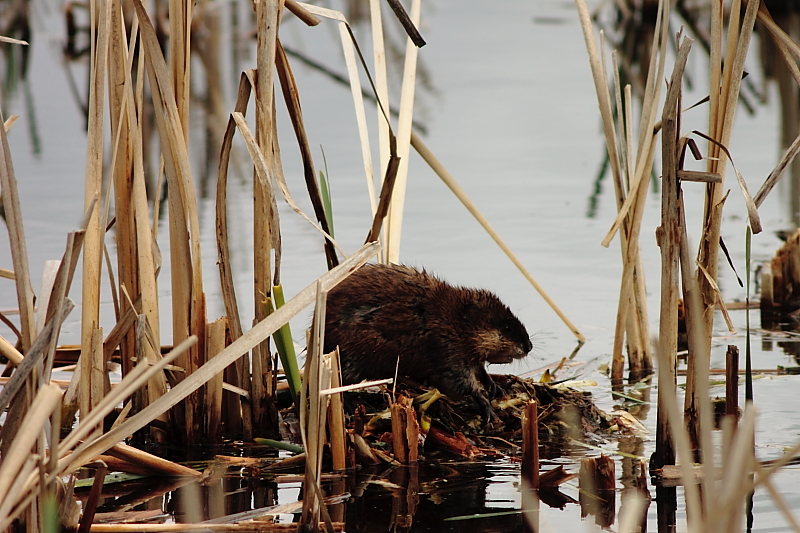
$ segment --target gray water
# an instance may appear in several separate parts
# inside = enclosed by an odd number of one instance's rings
[[[590,388],[602,409],[613,409],[608,380],[596,367],[610,361],[621,268],[618,239],[606,250],[600,244],[616,213],[610,180],[603,180],[592,217],[588,213],[605,148],[585,47],[574,4],[564,1],[479,3],[441,0],[423,3],[421,31],[428,44],[420,51],[421,75],[415,119],[427,129],[423,139],[544,288],[587,339],[575,360],[592,361],[583,377],[599,384]],[[68,88],[67,68],[72,72],[80,91],[85,86],[86,64],[64,62],[61,5],[35,0],[31,4],[34,36],[28,78],[2,93],[2,113],[22,117],[8,134],[19,186],[34,287],[46,260],[62,256],[66,233],[82,219],[85,148],[84,118]],[[560,360],[576,348],[576,339],[424,162],[411,152],[401,254],[403,263],[426,268],[452,283],[491,288],[514,310],[534,337],[534,353],[525,360],[489,371],[524,373]],[[360,247],[371,221],[350,88],[292,60],[316,166],[323,169],[321,148],[325,154],[332,191],[336,238],[348,252]],[[740,106],[730,151],[753,193],[779,160],[779,105],[775,85],[766,85],[767,100],[748,116]],[[756,438],[758,458],[774,458],[800,436],[794,404],[797,376],[776,376],[755,380],[755,395],[760,414]],[[283,283],[288,297],[316,279],[326,268],[320,238],[310,226],[281,202],[281,218],[284,249]],[[229,202],[232,250],[245,324],[253,314],[247,283],[252,277],[251,194],[246,171],[230,179]],[[337,28],[329,20],[316,28],[306,28],[287,15],[281,34],[286,45],[344,74]],[[227,3],[210,4],[223,20],[220,51],[226,112],[231,111],[239,70],[254,67],[253,42],[246,42],[237,64],[234,60],[229,20],[234,8],[243,22],[250,7]],[[660,197],[651,187],[643,222],[641,242],[652,331],[656,332],[660,259],[653,232],[659,223]],[[765,230],[753,238],[753,262],[767,261],[781,244],[773,232],[791,227],[786,187],[778,186],[759,210]],[[206,188],[211,195],[200,196],[204,272],[210,320],[223,314],[215,262],[213,177]],[[727,183],[732,190],[725,209],[723,236],[740,276],[744,278],[745,209],[731,174]],[[279,116],[284,166],[291,191],[307,214],[312,212],[304,191],[300,161],[287,116]],[[716,322],[712,364],[721,368],[727,344],[737,344],[744,353],[744,311],[731,311],[739,335],[730,335],[720,317]],[[519,508],[520,500],[515,478],[500,466],[489,489],[498,508]],[[796,366],[796,359],[760,336],[754,338],[754,367]],[[686,104],[707,95],[707,57],[695,46],[687,70],[694,87],[683,96]],[[755,531],[778,531],[787,527],[766,494],[756,493]],[[575,505],[542,512],[544,531],[583,527]],[[702,186],[685,184],[690,239],[696,245],[702,210]],[[799,508],[798,471],[793,466],[776,479],[791,508]],[[721,266],[720,283],[726,302],[746,296],[729,267]],[[685,113],[683,129],[707,129],[704,107]],[[0,310],[17,307],[12,282],[0,279]],[[62,343],[78,342],[80,313],[75,309],[62,334]],[[762,85],[755,38],[747,66],[756,86]],[[199,177],[207,154],[198,141],[189,149]],[[159,280],[163,310],[170,306],[167,263]],[[353,28],[363,50],[369,55],[369,26],[359,23]],[[0,267],[12,268],[6,234],[0,233]],[[111,297],[105,297],[101,313],[106,332],[114,324]],[[294,338],[301,343],[310,312],[293,321]],[[201,141],[199,104],[194,103],[192,140]],[[393,20],[387,17],[387,31],[395,43],[404,43]],[[650,413],[643,422],[652,429],[655,423],[655,392]],[[370,134],[376,138],[376,119],[368,102]],[[244,166],[247,156],[240,145],[234,157]],[[649,530],[655,530],[655,505],[651,505]],[[72,299],[79,302],[79,280],[72,287]],[[202,69],[196,61],[194,76],[202,80]],[[751,313],[752,323],[758,325],[758,312]],[[575,487],[563,489],[577,498]],[[652,451],[652,435],[645,448]]]

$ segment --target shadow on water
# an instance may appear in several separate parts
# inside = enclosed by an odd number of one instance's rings
[[[514,497],[516,490],[496,490],[498,484],[514,486],[520,471],[508,462],[455,461],[449,456],[432,452],[417,466],[384,466],[365,467],[323,484],[332,521],[345,523],[345,530],[360,532],[396,531],[413,532],[470,530],[492,532],[525,532],[519,501]],[[191,480],[179,481],[148,478],[105,484],[97,512],[96,522],[119,520],[121,516],[143,522],[162,523],[168,522],[193,523],[208,521],[223,523],[223,518],[232,515],[273,516],[281,521],[296,521],[301,503],[290,503],[302,499],[301,477],[266,473],[254,467],[231,467],[213,469],[213,458],[207,471],[216,470],[201,483]],[[614,523],[616,500],[615,490],[582,495],[579,508],[577,499],[569,495],[575,489],[567,487],[563,493],[556,488],[539,490],[538,496],[543,505],[557,509],[573,508],[584,516],[596,516],[597,524],[607,528]],[[90,480],[84,480],[84,486],[75,491],[84,504],[89,494]],[[551,443],[550,450],[563,457],[565,444]],[[242,447],[231,446],[221,452],[242,452]],[[161,455],[170,455],[162,448]]]

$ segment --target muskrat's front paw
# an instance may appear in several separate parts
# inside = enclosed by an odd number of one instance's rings
[[[506,396],[506,392],[504,388],[497,384],[496,382],[492,381],[490,386],[486,388],[486,392],[489,398],[493,399],[497,398],[501,398]]]
[[[487,425],[499,420],[499,418],[492,407],[490,402],[487,398],[482,395],[476,395],[475,399],[480,407],[483,415],[484,420]]]

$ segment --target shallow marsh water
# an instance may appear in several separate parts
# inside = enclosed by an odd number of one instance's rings
[[[455,0],[424,2],[421,30],[428,43],[419,53],[422,69],[415,119],[426,126],[425,142],[458,181],[538,281],[588,339],[574,359],[591,362],[582,377],[599,383],[591,389],[599,406],[610,411],[615,405],[607,378],[596,369],[610,358],[621,268],[617,239],[608,250],[599,245],[616,213],[609,179],[595,196],[595,181],[605,150],[583,39],[571,1],[466,3]],[[85,141],[83,114],[70,93],[65,69],[71,70],[79,88],[85,85],[86,63],[65,63],[61,53],[64,26],[59,6],[36,0],[30,4],[34,26],[28,78],[3,92],[2,113],[22,115],[9,137],[19,184],[34,285],[46,260],[61,257],[66,233],[82,218]],[[534,355],[507,367],[492,367],[489,371],[524,373],[567,357],[577,345],[573,336],[435,175],[412,152],[400,256],[406,264],[422,266],[451,282],[492,289],[515,311],[534,336]],[[371,220],[349,88],[331,81],[325,74],[293,62],[316,166],[323,169],[320,145],[325,153],[332,191],[336,238],[350,252],[360,245]],[[516,467],[502,462],[470,468],[486,501],[462,501],[463,491],[420,493],[422,503],[412,531],[463,530],[469,522],[440,522],[445,517],[521,507]],[[775,85],[766,85],[768,99],[749,117],[740,107],[731,149],[736,165],[754,192],[779,159],[779,106]],[[755,397],[760,413],[756,437],[758,458],[771,459],[800,437],[795,396],[800,376],[771,376],[754,381]],[[283,282],[288,294],[299,291],[326,270],[319,237],[306,223],[281,204],[284,255]],[[251,195],[245,171],[230,183],[231,220],[232,251],[237,281],[244,286],[252,278]],[[337,33],[331,23],[309,30],[288,17],[281,33],[286,46],[344,73]],[[244,42],[237,64],[231,60],[235,39],[228,21],[234,9],[244,21],[250,8],[228,3],[213,4],[221,19],[222,88],[228,113],[239,70],[254,66],[252,43]],[[791,227],[786,188],[780,185],[759,209],[766,230],[753,239],[754,262],[768,260],[781,243],[773,232]],[[648,287],[652,332],[657,326],[659,255],[654,236],[660,210],[659,194],[649,194],[641,242]],[[212,194],[200,197],[204,271],[211,319],[223,313],[217,278]],[[731,194],[725,209],[723,236],[740,275],[744,278],[744,210],[740,195],[729,175]],[[753,367],[796,366],[798,360],[766,332],[753,337]],[[283,161],[291,189],[305,211],[312,212],[303,194],[300,165],[287,117],[281,115]],[[722,368],[726,344],[737,344],[744,353],[744,311],[731,311],[739,334],[731,337],[721,319],[716,322],[712,364]],[[583,528],[577,506],[569,503],[563,511],[544,507],[541,518],[543,531]],[[755,531],[779,531],[787,528],[768,496],[760,492],[755,495]],[[391,500],[391,490],[372,483],[361,502],[352,503],[349,531],[361,530],[352,514],[359,505],[379,517]],[[687,70],[694,83],[683,102],[694,102],[706,94],[707,57],[695,46]],[[800,509],[800,471],[791,466],[775,480],[791,508]],[[690,236],[696,243],[702,206],[702,187],[686,184]],[[731,269],[721,266],[720,283],[726,301],[745,298]],[[685,114],[683,128],[706,130],[704,107]],[[12,283],[0,279],[0,309],[16,306]],[[191,149],[196,176],[202,176],[207,154],[199,141]],[[67,322],[61,341],[77,342],[79,330],[77,309]],[[360,22],[353,29],[364,50],[369,50],[369,27]],[[746,67],[759,86],[761,75],[755,56],[755,42]],[[193,138],[201,140],[203,114],[195,101]],[[169,277],[161,275],[162,306],[169,307]],[[311,317],[310,313],[292,322],[296,340]],[[298,487],[278,491],[281,504],[297,497]],[[101,309],[108,329],[113,322],[110,296]],[[654,427],[656,391],[643,424]],[[252,315],[252,299],[240,296],[245,318]],[[571,448],[564,451],[571,459],[596,451]],[[655,502],[650,508],[647,530],[656,531]],[[403,43],[395,26],[387,29],[395,43]],[[506,517],[492,526],[520,527]],[[0,267],[10,268],[10,256],[1,252]],[[683,527],[682,500],[679,494],[678,525]],[[645,440],[644,455],[652,452],[652,437]],[[5,232],[0,235],[0,250],[8,250]],[[73,300],[80,300],[78,282],[72,288]],[[246,155],[241,149],[237,156],[244,169]],[[759,325],[758,312],[751,313],[752,324]],[[618,444],[610,440],[604,447],[612,451]],[[563,489],[577,500],[576,488]],[[371,114],[369,124],[374,136],[375,120]]]

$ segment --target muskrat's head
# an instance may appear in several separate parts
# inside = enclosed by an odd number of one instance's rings
[[[474,292],[474,301],[470,306],[475,314],[473,323],[477,330],[474,336],[476,353],[481,361],[497,364],[509,363],[516,359],[525,357],[532,349],[532,343],[525,327],[521,322],[498,297],[488,291],[480,290]]]

